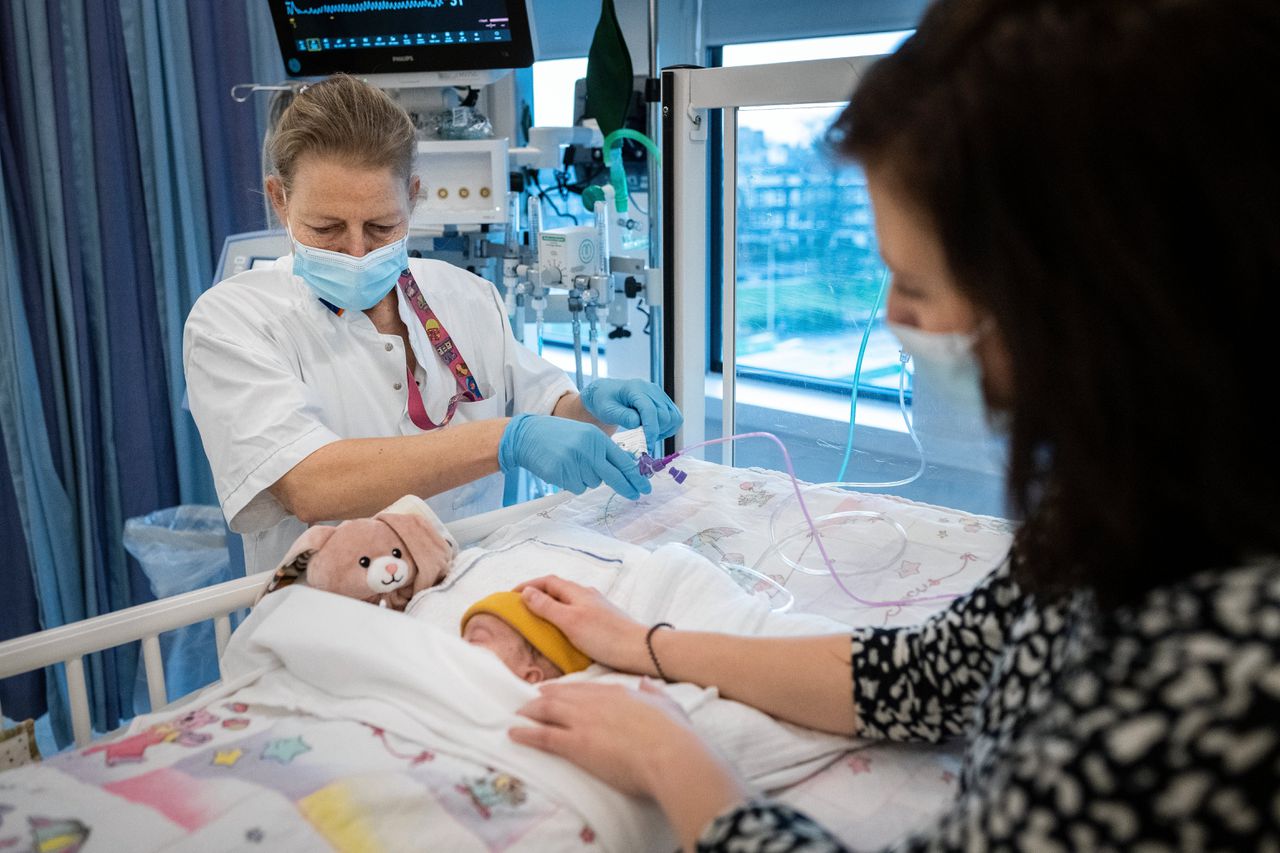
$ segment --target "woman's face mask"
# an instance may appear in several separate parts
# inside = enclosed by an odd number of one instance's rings
[[[311,247],[297,241],[290,230],[294,257],[293,271],[320,297],[341,309],[364,311],[376,305],[395,285],[402,272],[408,267],[407,235],[359,258],[343,253]]]
[[[976,330],[968,333],[948,333],[926,332],[913,327],[889,323],[890,331],[898,338],[904,352],[911,356],[918,374],[928,375],[932,392],[949,406],[970,411],[985,411],[981,364],[975,352],[977,342],[986,329],[985,323]]]
[[[287,220],[286,227],[292,243],[294,259],[293,270],[318,296],[333,305],[348,310],[364,311],[376,305],[395,285],[402,272],[408,267],[407,235],[360,257],[307,245],[296,239]]]

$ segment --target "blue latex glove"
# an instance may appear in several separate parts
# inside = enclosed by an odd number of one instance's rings
[[[513,418],[504,432],[499,445],[498,456],[500,466],[506,474],[518,467],[525,468],[547,482],[578,494],[603,482],[623,497],[633,500],[652,491],[650,483],[639,471],[635,459],[609,439],[597,426],[555,416],[520,414]]]
[[[619,425],[625,429],[643,427],[647,444],[651,445],[656,441],[674,434],[683,423],[683,416],[674,403],[658,385],[639,379],[599,379],[581,391],[581,400],[588,412],[603,423]]]

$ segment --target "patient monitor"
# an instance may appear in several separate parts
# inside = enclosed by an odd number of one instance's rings
[[[533,29],[526,0],[425,0],[338,2],[334,0],[269,0],[283,61],[290,77],[317,77],[339,72],[350,73],[387,88],[446,86],[482,86],[496,81],[505,70],[530,66],[534,59]]]

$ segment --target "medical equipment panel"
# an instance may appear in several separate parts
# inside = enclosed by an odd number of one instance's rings
[[[250,269],[257,269],[273,262],[278,258],[289,253],[292,250],[288,236],[284,230],[265,230],[232,235],[225,240],[212,283],[216,283]]]
[[[361,76],[390,74],[399,76],[420,73],[527,67],[534,61],[533,29],[525,0],[426,0],[338,2],[334,0],[269,0],[284,64],[290,77],[307,77],[343,72]]]
[[[506,138],[485,140],[419,141],[415,168],[421,182],[419,196],[410,219],[410,230],[415,231],[452,225],[494,224],[505,221],[507,213],[506,196],[509,182],[508,147]]]

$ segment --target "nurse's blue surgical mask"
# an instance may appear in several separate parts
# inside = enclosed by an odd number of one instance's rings
[[[294,256],[293,271],[322,299],[340,308],[359,311],[367,310],[377,304],[395,285],[402,271],[408,267],[407,236],[358,258],[344,253],[317,248],[300,243],[285,223],[292,242]]]

